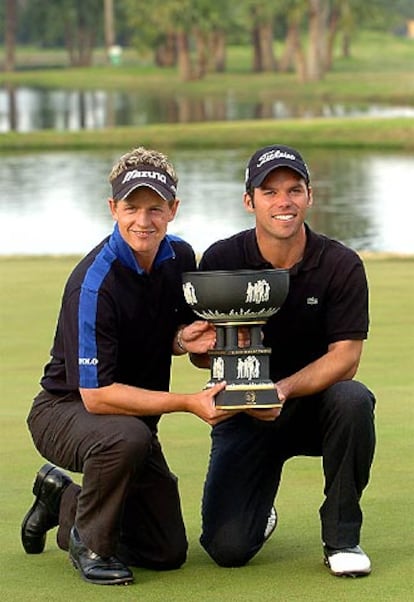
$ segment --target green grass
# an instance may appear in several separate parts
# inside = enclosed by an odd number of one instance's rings
[[[414,149],[414,118],[404,118],[382,119],[371,118],[323,119],[271,120],[249,120],[243,121],[148,125],[141,127],[121,127],[97,130],[65,131],[44,130],[26,133],[10,132],[1,134],[1,152],[54,150],[125,149],[141,144],[148,147],[167,149],[222,149],[259,147],[274,143],[275,140],[282,140],[287,144],[303,149],[311,147],[330,148],[352,148],[378,150],[408,151]]]
[[[1,485],[0,492],[2,545],[0,551],[2,599],[6,602],[24,602],[35,599],[45,602],[81,600],[90,602],[106,600],[164,602],[235,600],[239,601],[318,602],[332,601],[405,602],[411,599],[413,586],[412,561],[413,524],[412,515],[413,406],[412,397],[414,382],[412,359],[414,278],[414,258],[367,258],[366,263],[371,289],[372,324],[359,375],[375,392],[378,398],[377,417],[378,446],[370,484],[363,498],[364,513],[363,544],[372,559],[374,570],[369,579],[345,580],[331,577],[321,563],[318,508],[322,500],[322,480],[319,459],[293,458],[286,466],[277,504],[281,522],[276,533],[249,565],[240,569],[221,569],[213,564],[199,545],[200,499],[209,450],[209,428],[193,416],[181,414],[167,416],[161,420],[160,436],[172,469],[179,475],[184,512],[190,545],[188,561],[182,569],[167,574],[135,569],[136,584],[130,587],[108,588],[88,585],[81,580],[72,568],[65,554],[56,548],[53,532],[49,534],[45,552],[38,556],[25,556],[20,544],[19,531],[22,518],[32,501],[31,488],[33,477],[42,461],[33,447],[25,423],[25,418],[35,393],[42,366],[47,361],[62,288],[69,271],[76,261],[76,257],[12,258],[0,259],[1,355]],[[174,361],[173,390],[192,391],[204,386],[208,373],[194,369],[184,357]]]

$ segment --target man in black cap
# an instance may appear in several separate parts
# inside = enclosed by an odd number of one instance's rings
[[[168,393],[172,354],[180,355],[186,352],[206,352],[214,343],[214,329],[205,322],[196,321],[183,298],[181,272],[195,269],[195,256],[192,248],[180,238],[167,234],[167,225],[174,219],[179,202],[176,197],[177,175],[168,158],[159,152],[139,147],[122,156],[113,167],[110,177],[113,192],[108,204],[115,223],[114,232],[81,260],[68,279],[64,292],[50,360],[41,379],[42,390],[35,399],[28,418],[29,429],[38,450],[51,464],[45,464],[36,475],[33,490],[35,501],[23,520],[21,532],[22,544],[28,554],[41,553],[44,549],[47,531],[58,524],[57,541],[60,548],[68,550],[72,563],[86,581],[98,584],[128,584],[134,579],[128,565],[164,570],[178,568],[186,560],[187,545],[176,478],[170,471],[157,438],[157,424],[161,414],[179,411],[190,412],[211,425],[227,417],[225,412],[214,409],[213,397],[224,385],[193,394]],[[81,487],[53,464],[83,475]]]
[[[201,544],[220,566],[241,566],[250,560],[261,548],[277,517],[272,506],[277,493],[284,462],[295,455],[321,456],[325,481],[325,499],[320,509],[321,527],[325,562],[334,575],[360,576],[370,574],[371,562],[359,546],[362,517],[360,498],[368,482],[375,444],[374,417],[375,397],[363,384],[354,380],[368,328],[368,289],[363,263],[355,252],[341,244],[311,230],[304,220],[313,201],[308,167],[297,150],[283,145],[272,145],[256,151],[249,162],[246,172],[244,204],[247,211],[255,215],[255,227],[213,244],[203,255],[199,268],[203,270],[223,270],[284,268],[290,271],[290,292],[279,312],[272,316],[263,328],[263,344],[272,348],[269,371],[283,409],[253,409],[237,413],[232,418],[214,426],[212,430],[212,447],[203,498],[203,521]],[[192,362],[201,367],[208,367],[208,357],[192,356]]]

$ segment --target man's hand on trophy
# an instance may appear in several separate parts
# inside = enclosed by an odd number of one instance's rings
[[[282,409],[281,407],[280,407],[266,409],[256,409],[250,408],[244,411],[247,414],[256,419],[263,421],[272,421],[276,420],[279,416]]]
[[[281,407],[274,407],[267,409],[257,409],[249,408],[244,412],[255,418],[264,421],[272,421],[276,420],[279,416],[282,410],[283,403],[285,402],[286,398],[277,383],[274,386],[276,394],[278,399],[281,404]]]
[[[180,348],[190,353],[203,354],[214,347],[216,340],[216,331],[214,325],[206,321],[199,320],[179,329],[177,336],[177,340]]]
[[[187,411],[197,416],[207,423],[212,426],[235,415],[235,411],[217,409],[215,405],[214,399],[217,394],[224,389],[226,385],[226,381],[221,381],[213,386],[205,389],[201,392],[188,395],[187,407]]]

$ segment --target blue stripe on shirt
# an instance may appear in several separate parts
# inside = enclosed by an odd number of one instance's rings
[[[81,287],[78,315],[79,380],[79,386],[86,388],[96,388],[99,386],[98,377],[98,362],[99,364],[96,336],[96,324],[99,290],[116,257],[106,243],[87,271]]]

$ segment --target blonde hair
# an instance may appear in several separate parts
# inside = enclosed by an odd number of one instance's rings
[[[146,165],[162,169],[170,175],[174,182],[175,186],[177,186],[178,178],[174,167],[166,155],[158,151],[141,146],[136,148],[135,148],[121,156],[112,168],[109,177],[109,182],[112,183],[115,178],[121,173],[132,167],[139,165]]]

